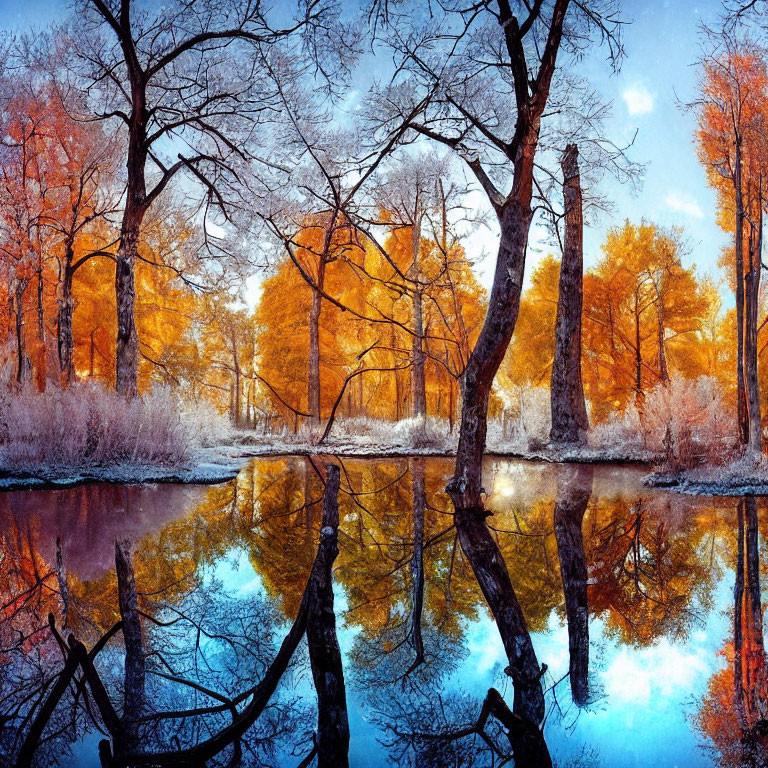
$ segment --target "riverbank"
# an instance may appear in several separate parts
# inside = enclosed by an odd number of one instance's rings
[[[49,463],[19,468],[0,467],[0,491],[61,489],[89,483],[132,484],[152,483],[215,484],[233,480],[252,458],[299,456],[332,456],[344,459],[454,458],[456,454],[456,445],[433,441],[411,444],[406,440],[394,440],[387,442],[368,442],[363,438],[335,439],[319,444],[306,439],[265,437],[244,430],[232,431],[226,442],[199,450],[180,463],[161,464],[139,461],[131,461],[108,464],[94,464],[84,461],[81,466]],[[653,457],[647,453],[623,450],[606,451],[591,447],[569,448],[546,446],[529,449],[492,442],[486,452],[487,457],[552,463],[627,464],[649,464]]]
[[[765,457],[742,457],[726,465],[702,467],[674,472],[657,471],[650,474],[642,481],[648,487],[667,489],[689,495],[724,496],[768,496],[768,462]]]

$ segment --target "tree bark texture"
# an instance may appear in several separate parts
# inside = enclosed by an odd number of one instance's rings
[[[581,345],[583,290],[583,225],[582,196],[578,163],[578,147],[574,144],[569,144],[564,152],[561,163],[564,181],[563,190],[565,213],[565,240],[559,280],[559,290],[555,334],[555,351],[551,377],[551,423],[550,440],[555,443],[581,444],[585,441],[588,428],[588,419],[581,372]]]
[[[415,654],[415,658],[412,666],[413,670],[425,660],[422,629],[425,581],[424,568],[424,535],[426,500],[425,477],[425,465],[423,459],[415,458],[410,460],[410,465],[412,488],[413,522],[413,550],[411,564],[412,596],[411,641]]]
[[[587,586],[587,569],[582,529],[583,518],[592,493],[593,467],[586,465],[564,465],[560,468],[554,514],[554,529],[564,593],[569,641],[569,659],[570,683],[573,700],[579,706],[587,705],[589,697],[589,640]]]
[[[332,565],[338,553],[338,529],[339,519],[338,496],[340,477],[339,466],[327,464],[320,549],[324,553],[319,566],[315,569],[308,585],[309,595],[309,607],[306,630],[311,666],[318,702],[318,714],[316,742],[318,762],[318,768],[347,768],[349,743],[350,738],[342,660],[337,637],[332,584]]]
[[[757,223],[750,228],[749,247],[749,270],[746,276],[746,290],[744,362],[745,366],[744,373],[747,402],[748,432],[748,443],[751,450],[759,456],[762,451],[762,427],[760,403],[760,391],[758,373],[758,321],[762,239],[762,200],[760,199],[757,208]]]
[[[118,590],[118,596],[125,650],[124,708],[122,719],[128,742],[136,746],[138,735],[136,731],[138,721],[143,713],[145,697],[145,658],[141,624],[138,609],[138,605],[130,542],[125,540],[115,541],[115,561]]]
[[[73,276],[72,261],[72,246],[68,243],[66,247],[59,301],[57,320],[57,345],[60,373],[64,385],[70,384],[75,377],[74,362],[74,350],[73,321],[74,303],[72,289]]]
[[[743,249],[744,231],[744,207],[742,181],[742,154],[741,137],[737,134],[735,149],[735,162],[733,179],[735,198],[735,235],[734,249],[735,253],[737,350],[737,403],[738,431],[741,444],[747,444],[749,436],[748,418],[746,398],[744,370],[744,314],[745,298]]]

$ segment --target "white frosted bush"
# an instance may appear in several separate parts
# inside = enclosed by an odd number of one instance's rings
[[[590,431],[588,440],[590,447],[605,453],[618,456],[632,456],[643,452],[646,448],[644,437],[637,409],[633,405],[628,407],[625,411],[614,413],[606,420],[594,426]]]
[[[335,420],[326,442],[329,446],[347,443],[358,445],[392,447],[428,447],[437,450],[449,450],[456,445],[457,430],[450,436],[448,421],[430,416],[425,419],[409,418],[395,422],[361,416],[339,418]],[[325,427],[324,421],[318,429],[306,424],[302,425],[295,436],[290,436],[290,440],[297,443],[305,441],[311,442],[321,434]]]
[[[544,387],[532,387],[528,388],[519,388],[509,400],[509,404],[505,410],[502,432],[502,442],[519,450],[536,449],[542,447],[548,442],[551,425],[551,417],[550,394],[549,389]]]
[[[731,459],[735,450],[733,417],[725,407],[719,385],[715,379],[706,376],[689,380],[675,373],[668,383],[659,385],[646,396],[642,411],[641,427],[648,449],[664,457],[664,463],[668,469],[685,469],[700,463],[721,464]]]
[[[200,448],[211,443],[211,436],[220,437],[222,429],[206,410],[182,409],[179,401],[169,389],[157,388],[139,398],[127,399],[107,389],[97,381],[76,382],[65,390],[53,386],[41,393],[31,388],[19,391],[7,390],[0,393],[0,470],[29,470],[44,466],[59,472],[108,466],[137,464],[171,466],[184,464]]]

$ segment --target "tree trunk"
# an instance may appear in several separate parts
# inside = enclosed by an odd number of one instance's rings
[[[423,293],[418,289],[413,295],[413,322],[412,353],[413,359],[411,384],[412,388],[412,416],[423,419],[426,415],[427,406],[426,401],[425,366],[426,356],[424,350],[423,299]]]
[[[62,607],[62,627],[66,628],[68,626],[69,604],[69,595],[67,573],[64,564],[62,547],[60,537],[56,537],[56,566],[57,584]]]
[[[416,282],[413,288],[413,321],[411,382],[412,398],[412,416],[418,418],[426,416],[426,400],[424,334],[423,313],[423,295],[419,281],[420,277],[420,266],[421,222],[420,214],[416,212],[412,229],[412,263],[409,276]]]
[[[241,411],[240,407],[241,379],[241,374],[236,333],[233,332],[231,337],[233,361],[234,388],[232,401],[233,419],[235,427],[239,427]]]
[[[312,673],[318,700],[317,748],[318,768],[344,768],[348,767],[349,729],[342,661],[336,632],[332,572],[333,563],[338,553],[338,529],[339,519],[338,496],[340,477],[339,466],[327,465],[326,485],[324,496],[321,535],[321,549],[326,553],[322,559],[318,555],[318,561],[322,567],[315,568],[308,584],[309,604],[306,629]]]
[[[115,541],[115,558],[119,606],[125,650],[125,671],[123,723],[129,747],[137,747],[137,723],[143,712],[145,696],[145,659],[130,542],[124,541]]]
[[[321,418],[320,354],[319,323],[322,307],[322,297],[321,292],[324,287],[324,280],[326,268],[326,256],[321,254],[317,280],[318,289],[313,288],[309,319],[308,385],[308,411],[311,415],[312,424],[319,425]]]
[[[126,205],[121,234],[120,243],[117,254],[115,272],[115,282],[117,317],[116,360],[116,389],[119,394],[131,397],[138,395],[138,380],[139,346],[134,314],[135,300],[135,278],[134,271],[137,255],[141,220],[142,216]]]
[[[555,335],[555,351],[551,377],[551,423],[550,440],[555,443],[584,444],[588,428],[588,419],[581,372],[581,344],[583,285],[583,229],[582,196],[578,163],[578,150],[576,144],[568,144],[561,162],[564,180],[563,191],[565,209],[565,241],[559,279],[559,291]]]
[[[21,386],[25,385],[27,378],[27,369],[28,369],[23,329],[23,298],[28,283],[27,279],[17,280],[17,282],[14,294],[15,334],[17,357],[16,381]]]
[[[758,202],[757,224],[751,228],[749,240],[749,269],[746,279],[746,304],[744,357],[745,361],[745,378],[749,432],[749,447],[758,457],[762,452],[762,429],[758,369],[758,317],[761,262],[762,230],[762,199]]]
[[[641,329],[640,318],[641,313],[640,304],[639,287],[636,286],[634,296],[634,306],[633,310],[635,325],[635,385],[637,397],[641,400],[643,396],[642,371]]]
[[[44,285],[42,264],[39,262],[37,272],[37,328],[39,348],[39,354],[37,362],[38,369],[36,373],[39,387],[41,391],[45,391],[46,386],[47,374],[46,343],[45,323],[44,300]]]
[[[665,342],[665,338],[666,332],[664,320],[664,311],[662,295],[659,290],[657,297],[656,308],[657,306],[657,338],[659,366],[659,375],[661,383],[668,383],[670,380],[666,355]]]
[[[587,587],[587,570],[583,539],[582,524],[592,491],[593,467],[588,465],[576,466],[563,465],[558,475],[558,485],[554,516],[554,529],[564,593],[569,640],[569,655],[570,685],[574,702],[581,707],[587,704],[589,697],[588,673],[589,667],[589,641]]]
[[[514,713],[536,726],[543,720],[545,709],[541,677],[544,671],[539,666],[524,616],[496,541],[485,522],[486,512],[483,506],[482,466],[486,440],[489,399],[493,381],[506,352],[518,318],[529,232],[532,218],[533,171],[542,113],[545,109],[569,0],[556,0],[552,10],[546,47],[534,98],[517,94],[517,127],[511,191],[502,201],[494,191],[488,193],[498,218],[500,232],[499,249],[485,320],[461,379],[463,401],[455,473],[446,488],[455,509],[454,521],[462,548],[493,614],[509,661],[507,671],[514,683]],[[505,25],[516,25],[513,17],[500,21]],[[502,14],[510,10],[501,4]]]
[[[425,661],[422,628],[422,618],[423,614],[425,578],[424,573],[424,535],[426,500],[425,479],[425,465],[423,459],[414,458],[410,460],[412,487],[413,521],[413,547],[411,565],[412,591],[411,641],[415,654],[415,658],[410,670],[412,670]]]
[[[735,255],[737,347],[737,401],[739,441],[743,444],[747,444],[749,436],[748,419],[745,388],[744,371],[744,272],[743,249],[744,227],[744,208],[742,182],[742,157],[741,138],[737,134],[735,150],[735,167],[733,180],[735,196],[735,241],[734,245]]]
[[[60,372],[64,384],[69,385],[74,378],[74,352],[73,319],[74,302],[72,292],[73,273],[72,266],[72,245],[67,242],[65,255],[57,320],[57,344]]]
[[[456,525],[461,545],[496,621],[509,661],[508,673],[514,681],[514,712],[533,723],[541,722],[545,711],[540,669],[523,614],[500,551],[485,521],[486,513],[482,500],[482,463],[485,447],[489,398],[493,381],[510,341],[518,315],[528,237],[531,220],[530,195],[525,203],[514,197],[501,209],[499,216],[501,234],[495,274],[485,321],[462,378],[462,409],[455,475],[446,488],[454,504]],[[523,175],[522,163],[515,176]]]

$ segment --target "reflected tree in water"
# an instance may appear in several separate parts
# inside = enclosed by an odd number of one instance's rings
[[[720,764],[727,767],[762,768],[768,764],[768,661],[765,650],[763,632],[763,611],[761,597],[757,502],[753,496],[737,502],[737,531],[732,641],[727,644],[723,652],[728,665],[712,677],[698,716],[697,725],[718,753]]]

